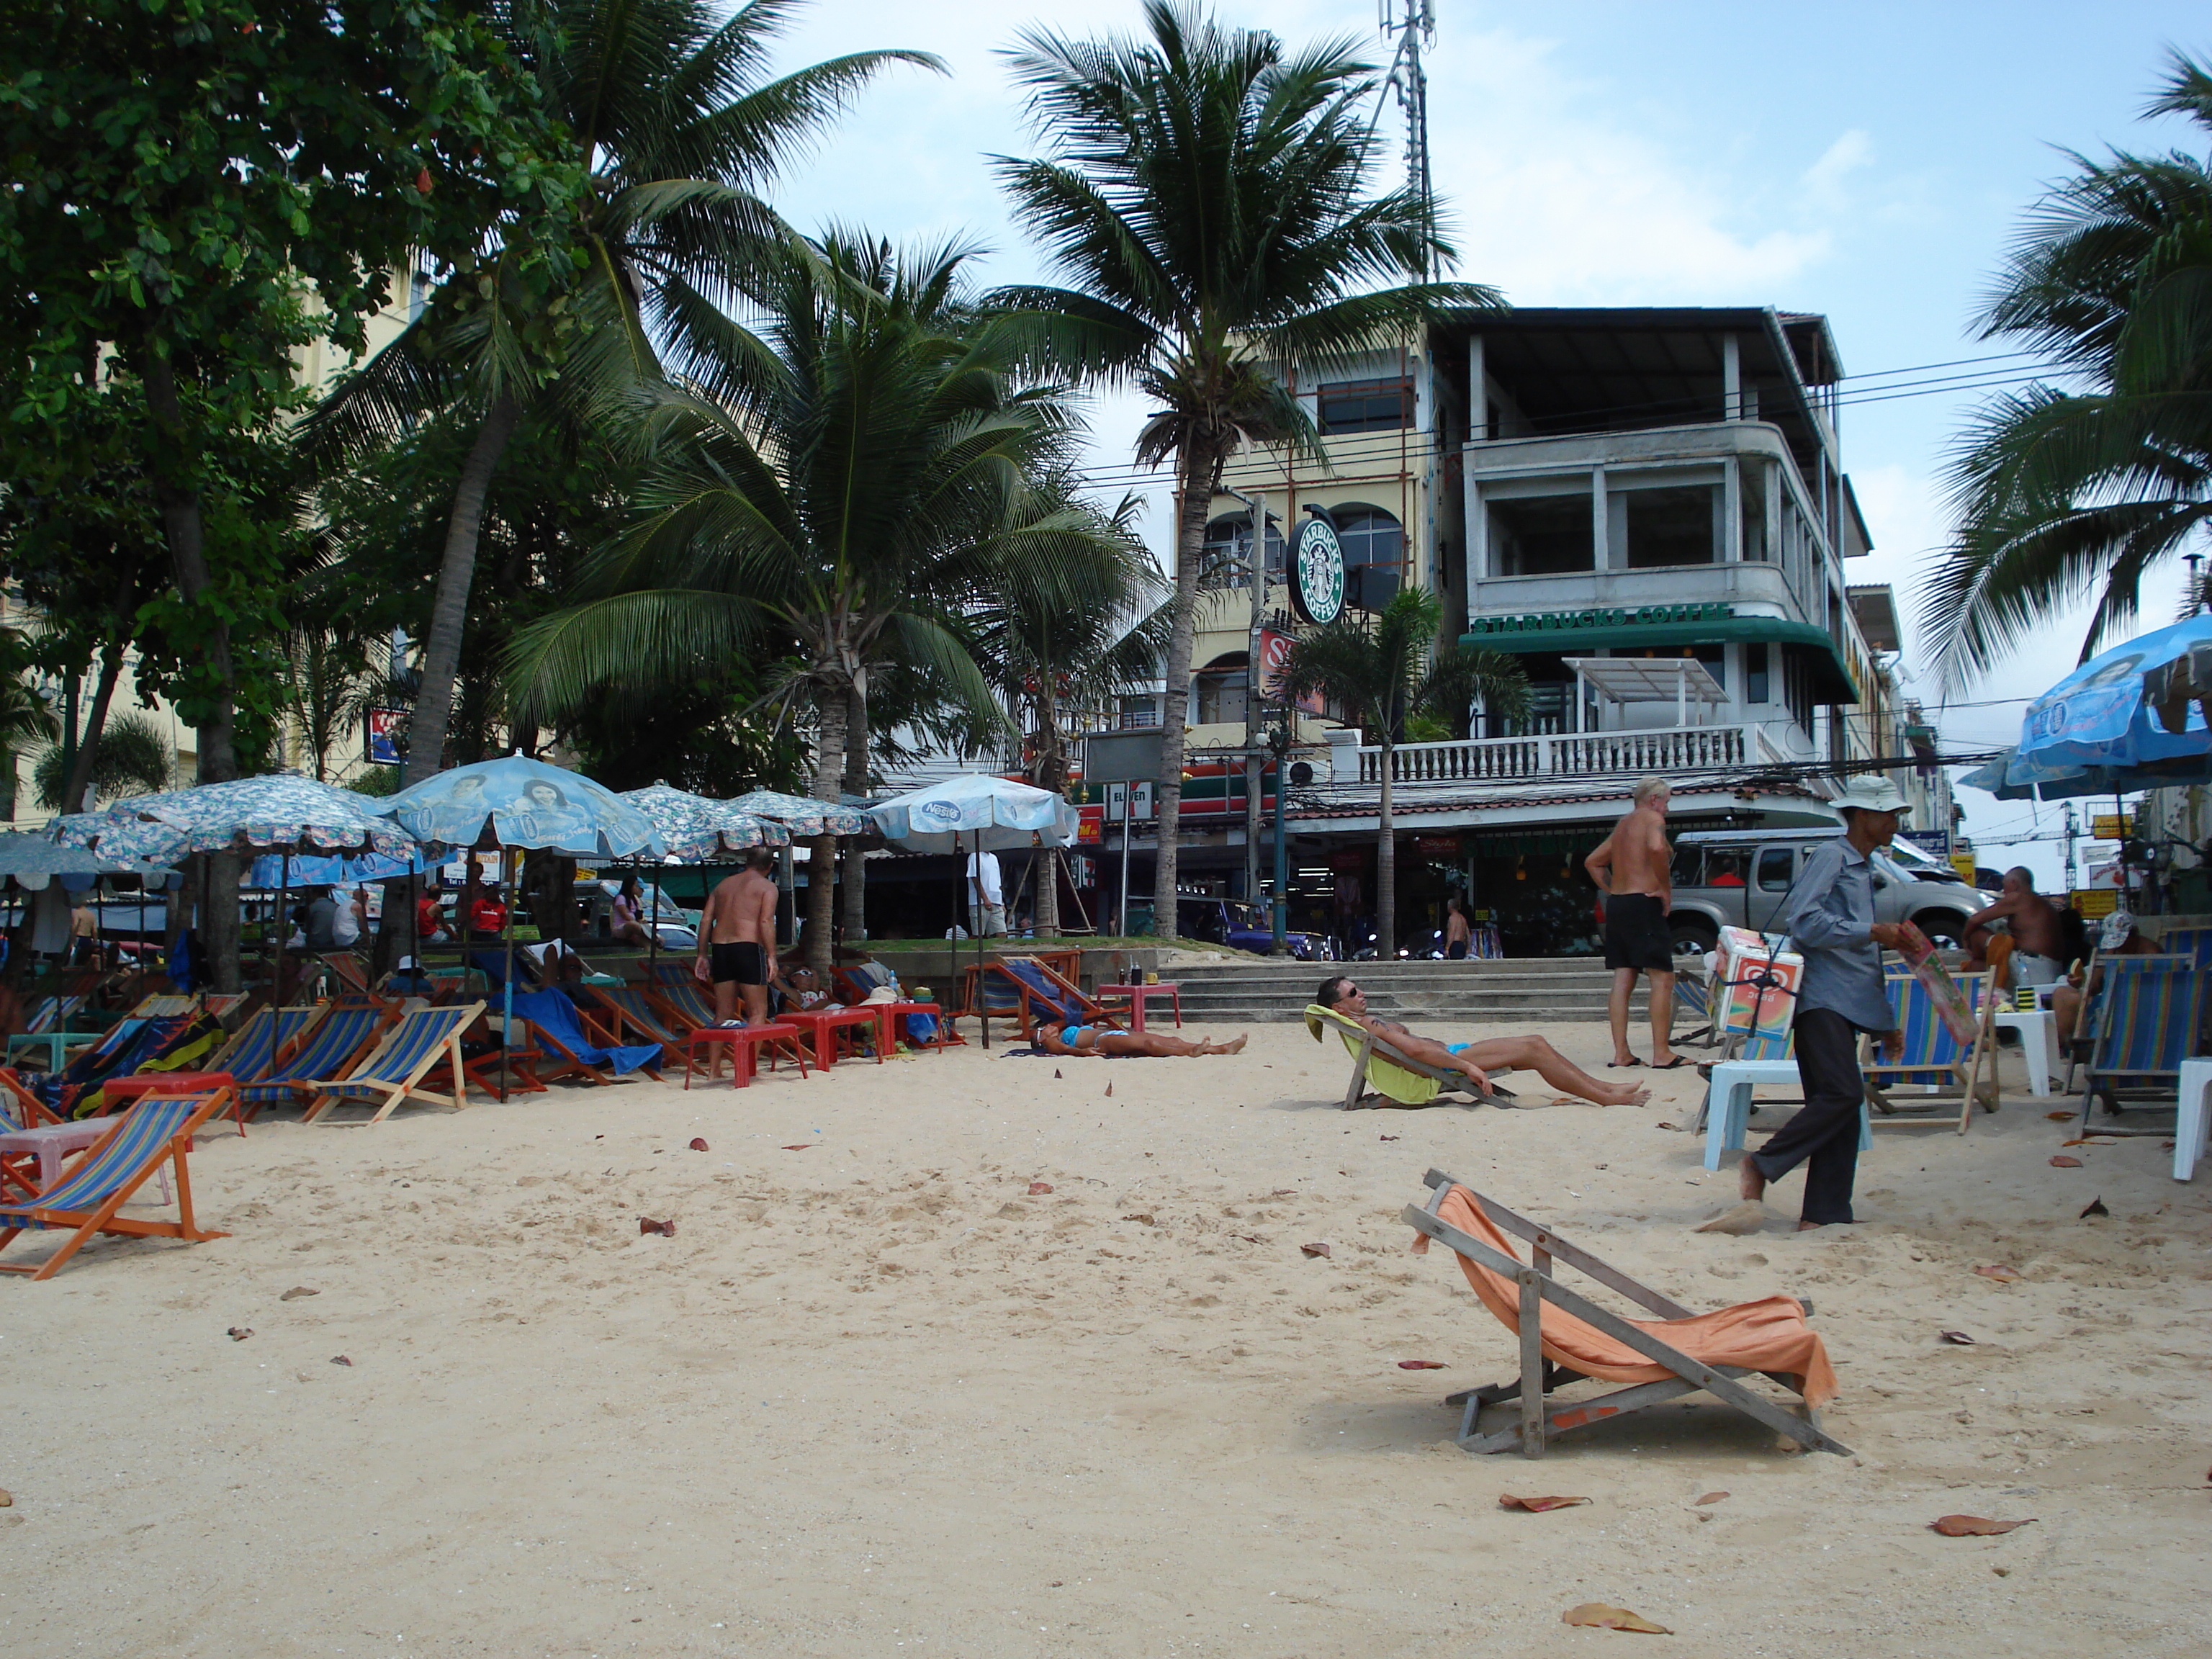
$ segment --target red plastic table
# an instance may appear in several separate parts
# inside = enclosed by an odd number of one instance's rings
[[[874,1028],[880,1033],[881,1023],[873,1006],[855,1005],[838,1008],[801,1011],[787,1009],[778,1019],[811,1031],[816,1062],[820,1068],[829,1070],[835,1060],[837,1044],[836,1031],[842,1029]],[[884,1045],[878,1035],[876,1057],[879,1065],[884,1061]]]
[[[757,1068],[758,1050],[763,1044],[789,1038],[804,1077],[809,1069],[801,1030],[796,1025],[777,1022],[762,1025],[703,1026],[690,1033],[684,1039],[685,1085],[687,1091],[696,1070],[696,1055],[702,1044],[709,1048],[710,1080],[719,1076],[720,1054],[714,1052],[714,1045],[727,1044],[732,1053],[733,1087],[748,1088]],[[775,1063],[775,1054],[771,1052],[770,1065]]]
[[[178,1072],[169,1073],[140,1073],[109,1080],[101,1086],[104,1093],[112,1097],[135,1102],[147,1094],[192,1094],[210,1092],[220,1088],[235,1088],[237,1079],[228,1072]],[[234,1097],[231,1109],[241,1136],[246,1133],[240,1102]]]
[[[1176,1027],[1181,1027],[1179,982],[1162,982],[1158,983],[1103,985],[1097,988],[1097,996],[1102,1001],[1109,996],[1126,996],[1131,1006],[1133,1031],[1140,1033],[1146,1030],[1146,999],[1156,994],[1170,999]]]
[[[931,1016],[935,1021],[933,1039],[930,1046],[941,1052],[947,1043],[949,1028],[939,1003],[904,1000],[861,1005],[881,1016],[881,1050],[889,1052],[897,1041],[899,1018],[905,1015],[920,1013]]]

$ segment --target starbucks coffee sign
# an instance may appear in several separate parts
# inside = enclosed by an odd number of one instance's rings
[[[1334,526],[1323,519],[1310,517],[1300,530],[1291,565],[1291,587],[1295,607],[1308,622],[1324,625],[1338,619],[1344,608],[1347,572],[1343,550]]]

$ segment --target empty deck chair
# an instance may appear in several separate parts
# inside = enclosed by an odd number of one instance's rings
[[[575,1075],[599,1085],[611,1083],[616,1077],[642,1069],[657,1081],[662,1050],[659,1042],[638,1046],[614,1046],[606,1041],[606,1034],[589,1029],[569,999],[560,991],[516,992],[512,1000],[515,1018],[527,1022],[541,1054],[536,1074],[540,1080],[549,1081]]]
[[[687,964],[682,979],[662,976],[647,997],[688,1036],[690,1030],[718,1024],[708,989],[691,976]]]
[[[206,1071],[228,1073],[244,1082],[267,1078],[280,1058],[292,1049],[329,1011],[323,1004],[278,1009],[265,1007],[255,1010],[205,1065]]]
[[[53,1254],[40,1263],[0,1263],[0,1271],[23,1273],[34,1279],[50,1279],[96,1234],[178,1238],[197,1243],[228,1235],[199,1227],[194,1218],[187,1161],[194,1131],[233,1103],[231,1090],[220,1088],[202,1094],[149,1095],[113,1121],[113,1127],[46,1188],[30,1198],[0,1204],[0,1250],[26,1231],[68,1228],[71,1234]],[[178,1221],[160,1221],[120,1215],[121,1206],[165,1166],[173,1170]]]
[[[1986,1111],[1995,1111],[2000,1101],[1996,1073],[1995,1016],[2001,999],[1994,988],[1995,974],[1960,974],[1953,976],[1978,1014],[1974,1041],[1962,1044],[1941,1016],[1926,987],[1908,970],[1894,966],[1886,974],[1887,992],[1902,1039],[1903,1053],[1895,1063],[1881,1057],[1878,1043],[1874,1056],[1862,1060],[1861,1069],[1876,1126],[1905,1127],[1932,1121],[1931,1112],[1948,1119],[1955,1106],[1958,1133],[1964,1133],[1971,1123],[1972,1103],[1978,1100]],[[1932,1087],[1938,1091],[1893,1098],[1890,1091],[1913,1086]]]
[[[240,1082],[239,1092],[249,1121],[265,1106],[283,1102],[311,1100],[316,1079],[345,1075],[376,1039],[393,1016],[381,1007],[365,1003],[355,1006],[331,1006],[286,1053],[282,1052],[261,1079]]]
[[[2101,1101],[2107,1115],[2148,1107],[2154,1109],[2176,1104],[2181,1061],[2194,1054],[2203,1018],[2209,976],[2185,956],[2113,957],[2102,959],[2103,976],[2084,1079],[2080,1133],[2087,1133],[2094,1103]],[[2165,1127],[2098,1124],[2099,1134],[2168,1134]]]
[[[600,1011],[616,1042],[623,1043],[649,1043],[659,1045],[665,1060],[679,1060],[683,1038],[697,1023],[676,1020],[654,1005],[642,988],[629,985],[617,987],[586,986],[585,992]]]
[[[1838,1389],[1821,1338],[1807,1326],[1808,1304],[1778,1295],[1698,1316],[1547,1230],[1489,1200],[1438,1170],[1424,1177],[1433,1191],[1425,1206],[1407,1206],[1402,1218],[1419,1233],[1416,1252],[1434,1237],[1455,1251],[1468,1283],[1490,1313],[1519,1338],[1520,1374],[1512,1382],[1463,1391],[1446,1401],[1464,1407],[1456,1443],[1470,1452],[1492,1453],[1518,1447],[1524,1457],[1540,1457],[1549,1440],[1570,1431],[1703,1390],[1804,1448],[1852,1455],[1820,1429],[1814,1414]],[[1555,1261],[1575,1268],[1658,1316],[1655,1319],[1624,1319],[1565,1286],[1553,1274]],[[1735,1380],[1759,1371],[1800,1395],[1802,1409],[1769,1400]],[[1479,1416],[1483,1407],[1519,1401],[1519,1423],[1493,1433],[1480,1432]],[[1588,1377],[1631,1385],[1616,1392],[1565,1402],[1550,1396]],[[1528,1263],[1518,1258],[1508,1231],[1533,1246]]]
[[[383,1035],[378,1044],[344,1076],[314,1080],[304,1085],[316,1092],[302,1121],[318,1122],[341,1102],[356,1102],[377,1107],[367,1123],[380,1123],[407,1097],[417,1097],[459,1109],[467,1106],[465,1069],[459,1041],[461,1032],[486,1011],[482,1001],[455,1007],[427,1007],[406,1011]],[[450,1069],[450,1091],[443,1094],[422,1086],[434,1070],[442,1065]]]
[[[1489,1096],[1479,1095],[1464,1073],[1432,1066],[1403,1052],[1385,1036],[1376,1035],[1332,1009],[1316,1003],[1309,1005],[1304,1012],[1305,1026],[1316,1042],[1324,1042],[1326,1031],[1334,1028],[1353,1058],[1352,1075],[1342,1105],[1345,1110],[1357,1109],[1366,1096],[1376,1093],[1402,1107],[1425,1107],[1442,1092],[1456,1091],[1478,1100],[1516,1097],[1510,1091],[1494,1085]]]

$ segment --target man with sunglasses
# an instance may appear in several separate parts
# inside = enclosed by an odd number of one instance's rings
[[[1382,1038],[1408,1056],[1438,1067],[1458,1070],[1470,1079],[1473,1092],[1484,1097],[1491,1093],[1488,1072],[1511,1070],[1534,1071],[1554,1089],[1604,1105],[1641,1105],[1650,1099],[1650,1091],[1638,1086],[1602,1083],[1570,1061],[1543,1036],[1533,1035],[1449,1045],[1416,1036],[1401,1024],[1370,1015],[1366,995],[1349,976],[1335,975],[1323,981],[1315,1000]]]

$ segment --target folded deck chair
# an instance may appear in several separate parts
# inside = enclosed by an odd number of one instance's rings
[[[1676,1015],[1703,1022],[1669,1038],[1672,1045],[1678,1048],[1693,1042],[1707,1048],[1715,1047],[1720,1040],[1714,1020],[1711,988],[1707,978],[1692,963],[1678,969],[1674,976],[1673,1000]]]
[[[1908,970],[1893,967],[1886,975],[1887,992],[1902,1039],[1903,1053],[1895,1063],[1881,1057],[1878,1038],[1872,1055],[1862,1060],[1861,1070],[1876,1127],[1905,1127],[1949,1119],[1955,1107],[1957,1132],[1965,1134],[1971,1122],[1972,1104],[1978,1101],[1985,1111],[1995,1111],[1999,1104],[1994,1020],[2002,999],[1995,988],[1993,973],[1960,974],[1952,976],[1978,1012],[1976,1036],[1971,1043],[1962,1043],[1942,1018],[1926,987]],[[1932,1087],[1938,1091],[1893,1097],[1889,1091],[1916,1086]]]
[[[68,1227],[72,1236],[40,1264],[0,1263],[0,1271],[24,1273],[34,1279],[48,1279],[97,1233],[204,1241],[229,1235],[197,1226],[186,1163],[194,1132],[217,1114],[234,1106],[232,1091],[225,1087],[197,1095],[148,1095],[115,1121],[114,1127],[88,1148],[47,1188],[29,1199],[0,1204],[0,1250],[25,1231]],[[178,1221],[158,1221],[119,1215],[120,1207],[166,1164],[173,1169]]]
[[[1520,1376],[1512,1382],[1468,1390],[1447,1400],[1464,1408],[1456,1441],[1467,1451],[1489,1453],[1519,1447],[1524,1457],[1540,1457],[1550,1437],[1702,1390],[1803,1447],[1850,1455],[1850,1450],[1821,1431],[1814,1414],[1838,1389],[1821,1338],[1806,1325],[1807,1304],[1778,1295],[1698,1316],[1578,1248],[1432,1168],[1424,1178],[1433,1190],[1426,1205],[1406,1206],[1402,1218],[1421,1235],[1413,1248],[1424,1253],[1431,1237],[1454,1249],[1469,1284],[1488,1310],[1520,1339]],[[1561,1285],[1553,1272],[1555,1261],[1573,1267],[1657,1316],[1656,1319],[1624,1319]],[[1767,1399],[1735,1379],[1759,1371],[1802,1396],[1802,1411]],[[1518,1399],[1519,1425],[1488,1434],[1478,1431],[1481,1407]],[[1547,1397],[1587,1377],[1632,1385],[1617,1392],[1567,1402]],[[1506,1235],[1509,1231],[1531,1243],[1531,1261],[1522,1262]]]
[[[2130,1109],[2177,1108],[2180,1062],[2193,1054],[2203,1023],[2210,975],[2197,968],[2191,956],[2106,957],[2086,1072],[2079,1133],[2087,1133],[2094,1103],[2101,1101],[2108,1115]],[[2097,1133],[2119,1135],[2171,1133],[2166,1127],[2098,1124]]]
[[[658,1081],[662,1049],[659,1042],[636,1046],[612,1046],[605,1033],[589,1029],[569,997],[559,990],[517,992],[513,996],[514,1017],[528,1023],[542,1055],[536,1075],[544,1082],[576,1075],[597,1085],[611,1084],[615,1077],[641,1070]]]
[[[106,1081],[146,1070],[198,1069],[224,1038],[219,1024],[208,1016],[195,1012],[146,1018],[125,1018],[97,1046],[73,1059],[61,1072],[45,1074],[33,1086],[46,1107],[58,1116],[82,1119],[103,1115],[112,1104],[103,1091]]]
[[[636,1042],[659,1045],[664,1060],[678,1060],[684,1036],[696,1026],[672,1018],[651,1001],[643,988],[625,984],[618,987],[586,986],[585,992],[602,1012],[617,1042]]]
[[[347,1075],[310,1081],[301,1086],[315,1092],[303,1121],[317,1122],[343,1101],[376,1105],[367,1123],[379,1123],[410,1096],[460,1109],[467,1105],[465,1065],[459,1042],[460,1033],[486,1011],[482,1001],[455,1007],[427,1007],[406,1011],[383,1035],[376,1045]],[[422,1086],[433,1070],[442,1064],[450,1067],[450,1092],[443,1094]]]
[[[1441,1091],[1457,1091],[1477,1100],[1514,1099],[1512,1092],[1494,1085],[1489,1096],[1478,1095],[1463,1073],[1428,1064],[1403,1052],[1387,1039],[1318,1003],[1308,1005],[1304,1015],[1306,1027],[1316,1042],[1323,1042],[1325,1029],[1334,1027],[1353,1058],[1353,1072],[1343,1103],[1343,1110],[1358,1109],[1364,1095],[1377,1093],[1401,1107],[1427,1106]]]

